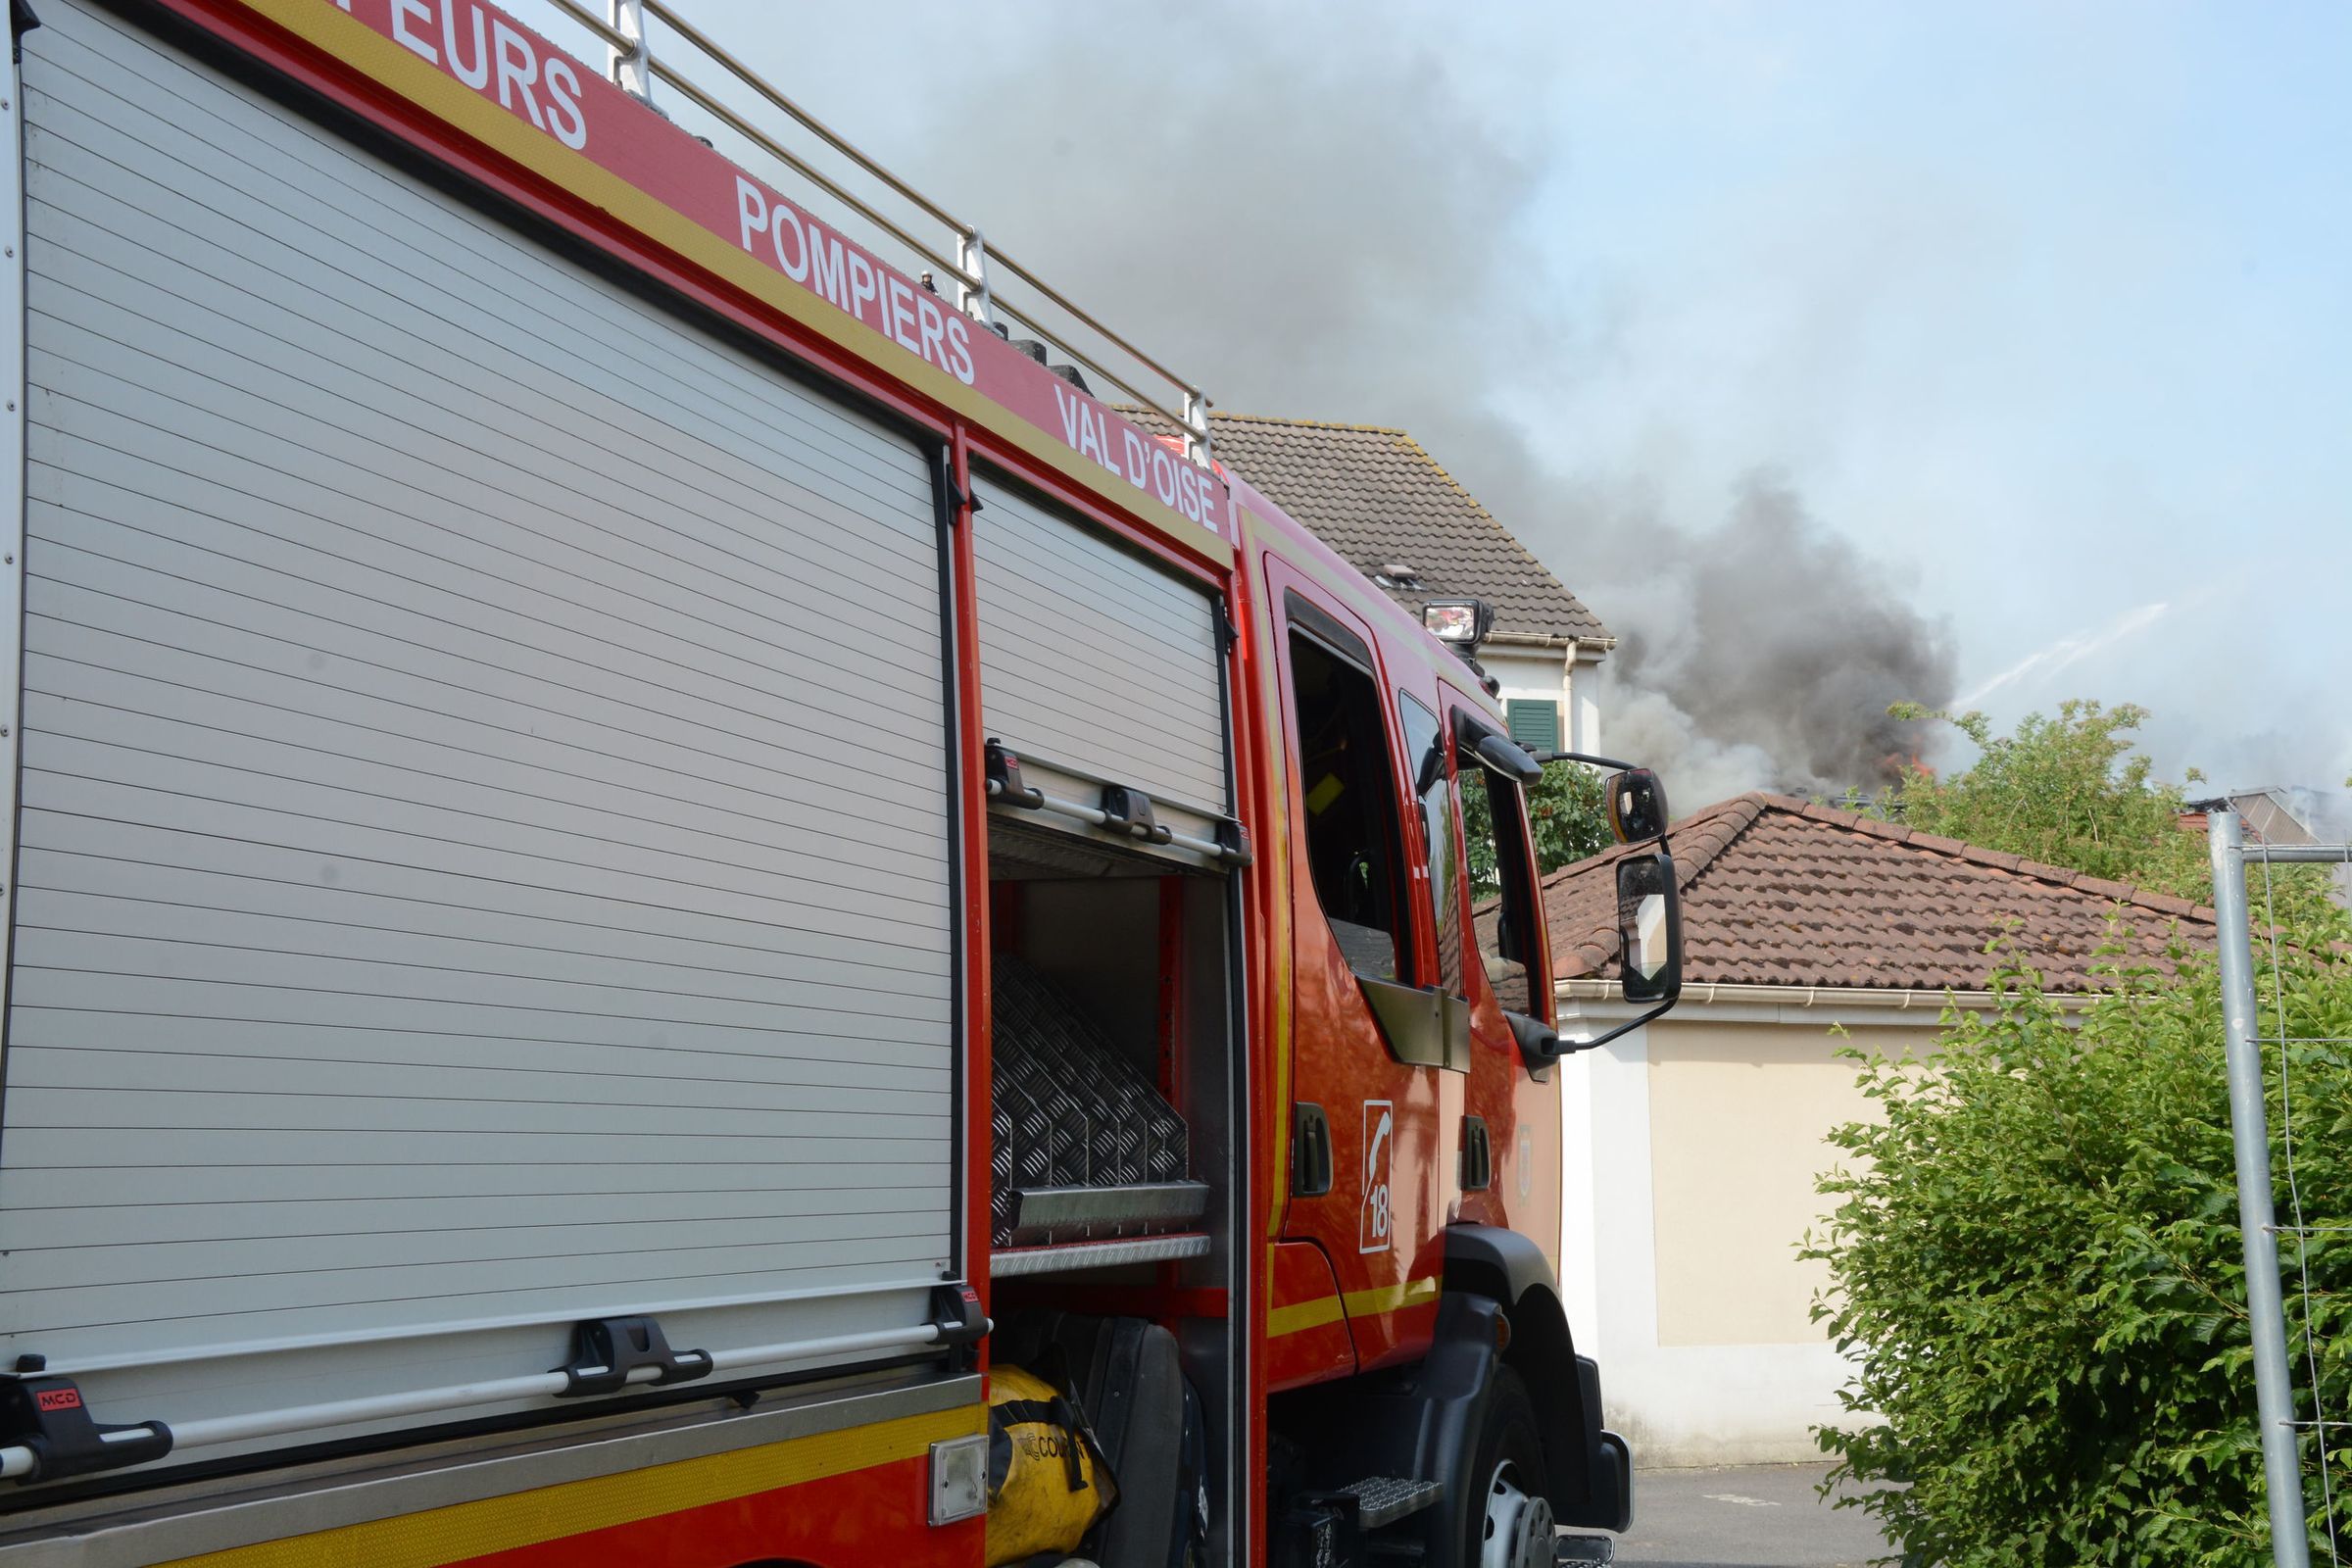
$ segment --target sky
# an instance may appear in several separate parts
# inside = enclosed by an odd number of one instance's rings
[[[2194,765],[2221,784],[2342,785],[2352,759],[2352,251],[2351,7],[2140,4],[1201,4],[1149,10],[1037,0],[819,8],[762,0],[686,0],[682,8],[777,84],[1241,411],[1409,426],[1618,632],[1629,726],[1661,747],[1669,729],[1715,739],[1678,804],[1754,782],[1835,783],[1838,765],[1802,756],[1826,715],[1763,718],[1775,685],[1820,689],[1804,651],[1867,665],[1828,723],[1903,695],[1984,709],[2002,724],[2075,695],[2152,709],[2145,742],[2168,776]],[[1653,688],[1672,725],[1636,721]]]
[[[2152,708],[2151,747],[2169,773],[2196,763],[2221,781],[2338,784],[2351,769],[2352,571],[2352,107],[2339,69],[2352,55],[2352,13],[2338,7],[1912,6],[1627,10],[1605,30],[1555,32],[1563,69],[1533,96],[1555,159],[1537,220],[1563,251],[1572,311],[1610,321],[1607,363],[1550,404],[1581,461],[1668,487],[1693,508],[1744,463],[1766,460],[1797,476],[1817,516],[1907,574],[1917,604],[1954,628],[1961,701],[2005,719],[2075,694]]]

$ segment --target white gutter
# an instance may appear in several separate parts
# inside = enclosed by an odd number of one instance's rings
[[[1997,1004],[1994,992],[1974,990],[1716,983],[1691,983],[1685,986],[1676,1007],[1740,1006],[1882,1008],[1904,1012],[1916,1008],[1939,1012],[1948,1004],[1971,1010],[1989,1010]],[[1625,1006],[1619,982],[1589,979],[1569,979],[1556,982],[1555,995],[1563,1002],[1595,1002]],[[2061,994],[2049,998],[2065,1010],[2080,1010],[2090,1004],[2088,997]]]
[[[1495,631],[1489,634],[1480,645],[1560,651],[1595,658],[1614,650],[1618,642],[1615,637],[1595,638]]]

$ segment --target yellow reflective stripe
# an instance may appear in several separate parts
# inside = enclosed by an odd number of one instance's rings
[[[1435,1298],[1440,1293],[1442,1283],[1436,1275],[1347,1294],[1343,1299],[1348,1315],[1353,1317],[1376,1315],[1403,1309]]]
[[[435,1568],[491,1553],[533,1545],[919,1456],[935,1442],[984,1431],[985,1411],[976,1404],[575,1482],[177,1560],[164,1568]]]
[[[1268,1315],[1268,1338],[1311,1330],[1347,1318],[1375,1316],[1406,1308],[1437,1298],[1443,1284],[1436,1275],[1393,1285],[1317,1298],[1273,1308]]]
[[[1216,532],[1187,519],[1147,492],[1105,491],[1099,486],[1103,467],[940,368],[877,338],[870,328],[762,265],[747,252],[485,98],[334,5],[313,0],[239,0],[243,7],[329,54],[463,132],[763,302],[922,394],[998,435],[1113,505],[1142,518],[1158,533],[1223,566],[1231,564],[1235,552]]]
[[[1268,1312],[1267,1334],[1270,1339],[1322,1327],[1343,1320],[1345,1313],[1341,1298],[1337,1294],[1274,1308]]]

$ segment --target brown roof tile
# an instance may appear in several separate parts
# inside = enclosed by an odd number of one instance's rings
[[[1478,596],[1494,606],[1498,633],[1611,641],[1609,629],[1409,434],[1394,428],[1213,413],[1210,429],[1215,455],[1363,572],[1377,578],[1391,563],[1413,567],[1417,587],[1383,585],[1393,598],[1416,613],[1427,600]],[[1145,424],[1166,431],[1173,427],[1146,411],[1129,411]]]
[[[1721,803],[1677,823],[1670,834],[1683,905],[1688,982],[1929,990],[1981,990],[1998,961],[1987,948],[2009,934],[2054,991],[2090,990],[2098,950],[2110,941],[2110,919],[2120,913],[2137,957],[2166,969],[2175,923],[2193,945],[2210,945],[2214,918],[2211,908],[1785,797],[1756,793]],[[1544,885],[1556,975],[1571,979],[1601,973],[1616,956],[1613,862],[1629,851],[1616,850],[1554,872]]]

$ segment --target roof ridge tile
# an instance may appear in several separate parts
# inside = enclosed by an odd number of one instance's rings
[[[1216,408],[1210,415],[1212,432],[1215,423],[1219,420],[1280,426],[1404,436],[1406,432],[1402,428],[1358,422],[1323,420],[1293,416],[1239,413]]]

